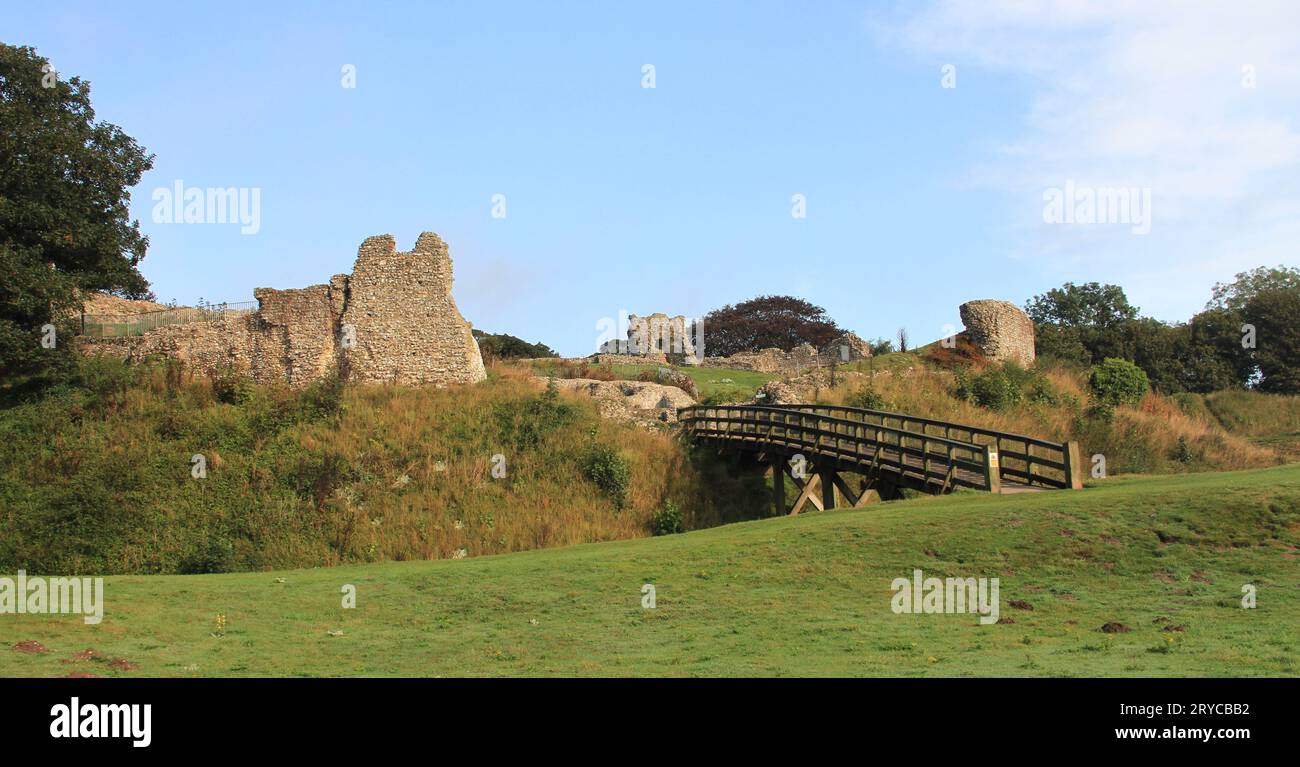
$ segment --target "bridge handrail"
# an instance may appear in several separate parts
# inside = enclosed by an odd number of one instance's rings
[[[901,413],[838,405],[801,403],[775,406],[782,408],[800,410],[815,410],[819,409],[836,410],[892,418],[929,425],[953,428],[972,433],[1024,442],[1047,448],[1061,449],[1064,444],[1031,436],[985,428],[968,424],[945,421]]]
[[[897,419],[905,430],[908,422],[922,424],[922,432],[927,425],[944,428],[946,433],[956,430],[968,433],[973,440],[976,434],[991,439],[1001,457],[1024,464],[1021,468],[1000,461],[999,473],[1034,484],[1058,488],[1081,488],[1082,481],[1078,444],[1067,441],[1063,443],[966,424],[951,422],[899,413],[838,405],[814,404],[792,404],[778,406],[797,411],[857,413],[866,416]],[[1035,467],[1050,469],[1061,474],[1060,478],[1034,472]],[[1023,452],[1005,447],[1004,441],[1024,444]],[[1047,456],[1033,455],[1031,446],[1047,451]]]
[[[940,436],[905,430],[881,424],[875,424],[813,413],[814,417],[833,423],[855,426],[869,426],[879,431],[883,431],[911,438],[924,438],[929,441],[975,452],[982,450],[983,445]],[[682,419],[682,413],[699,410],[742,410],[784,413],[788,413],[791,409],[779,406],[739,405],[695,405],[678,409],[679,422]],[[751,423],[769,423],[765,421],[746,421],[742,419],[723,419]],[[831,436],[837,432],[825,432]],[[712,417],[705,420],[717,420]],[[849,436],[844,434],[838,435],[842,437]]]
[[[915,455],[924,455],[929,443],[978,455],[986,443],[994,449],[993,461],[999,480],[1003,478],[1055,488],[1078,488],[1083,484],[1078,443],[1071,442],[1059,443],[1034,437],[899,413],[846,406],[819,404],[755,405],[697,405],[679,410],[679,419],[687,425],[698,418],[694,413],[708,411],[718,413],[751,412],[753,420],[722,418],[717,415],[706,419],[728,422],[767,424],[775,411],[813,416],[835,426],[866,426],[895,438],[888,445]],[[850,435],[818,429],[799,424],[798,429],[814,434],[844,438]],[[904,443],[907,439],[922,440],[920,451]],[[930,434],[927,429],[930,425],[944,429],[945,435]],[[953,430],[968,434],[969,441],[953,438]],[[757,413],[769,413],[768,419],[757,419]],[[898,427],[888,425],[887,419],[898,420]],[[976,435],[987,438],[989,443],[976,441]],[[1034,448],[1048,454],[1035,456]],[[844,416],[861,415],[863,419],[840,417]],[[865,419],[880,418],[879,423]],[[866,440],[875,445],[877,440]],[[908,428],[914,424],[920,429]]]
[[[1000,474],[992,470],[997,466],[996,447],[856,420],[840,418],[816,413],[805,413],[778,406],[750,405],[696,405],[678,409],[679,422],[691,433],[724,436],[758,434],[759,427],[767,427],[770,441],[772,426],[781,426],[786,445],[793,436],[801,447],[816,453],[831,453],[841,459],[851,457],[860,462],[869,457],[859,448],[863,445],[876,449],[871,461],[895,466],[900,473],[919,473],[924,483],[934,482],[945,488],[952,484],[994,490],[1000,482]],[[954,473],[957,465],[980,474],[982,481],[977,484]],[[932,472],[930,461],[939,458],[944,458],[947,474]],[[881,448],[892,448],[898,455],[898,462],[881,457]],[[832,430],[841,425],[853,430],[870,430],[871,436]],[[921,459],[921,466],[909,465],[904,459],[905,454]],[[853,442],[854,450],[847,450],[841,446],[844,439]],[[836,440],[834,447],[822,443],[822,437]],[[698,422],[713,423],[714,428],[699,428]],[[880,439],[883,434],[894,436],[896,441]],[[797,424],[785,419],[791,416],[798,418]],[[745,431],[745,426],[755,426],[755,432]],[[758,419],[759,413],[767,413],[768,419]],[[813,419],[813,425],[804,424],[804,419]],[[730,424],[739,424],[741,429],[731,429]],[[941,451],[933,451],[932,446],[942,447]],[[728,428],[717,428],[726,423]],[[821,428],[829,424],[832,429]],[[907,442],[920,442],[919,446]]]

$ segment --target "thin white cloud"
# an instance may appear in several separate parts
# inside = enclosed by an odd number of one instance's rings
[[[1295,212],[1300,200],[1300,12],[1293,0],[1241,2],[945,0],[891,27],[891,37],[920,57],[1020,80],[1031,93],[1018,135],[1009,136],[971,168],[955,169],[983,186],[1008,193],[1021,202],[1012,213],[1023,239],[1021,256],[1044,262],[1065,278],[1106,278],[1125,285],[1136,302],[1165,319],[1184,317],[1204,303],[1210,282],[1257,265],[1297,262]],[[1042,193],[1069,180],[1079,185],[1151,188],[1154,214],[1151,235],[1135,237],[1127,226],[1068,227],[1042,223]],[[958,88],[978,87],[978,78],[959,77]],[[1250,66],[1255,88],[1242,86]]]

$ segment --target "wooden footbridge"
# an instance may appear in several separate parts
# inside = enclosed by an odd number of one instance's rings
[[[998,493],[1081,488],[1082,466],[1078,442],[1058,443],[1027,436],[896,413],[843,406],[807,405],[698,405],[680,409],[677,414],[685,435],[694,441],[766,463],[773,477],[773,504],[778,513],[798,514],[809,502],[817,508],[860,507],[878,500],[898,497],[903,487],[940,495],[960,487]],[[791,509],[786,506],[785,477],[789,477],[800,492]]]

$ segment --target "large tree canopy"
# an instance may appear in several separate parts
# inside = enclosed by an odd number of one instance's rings
[[[1238,273],[1232,283],[1216,283],[1212,291],[1212,298],[1206,309],[1219,309],[1239,312],[1243,310],[1252,298],[1264,292],[1276,290],[1300,292],[1300,269],[1281,266],[1274,268],[1260,266],[1247,272]]]
[[[1036,323],[1051,324],[1063,327],[1111,328],[1138,317],[1138,308],[1130,304],[1122,288],[1116,285],[1102,285],[1095,282],[1078,285],[1068,282],[1061,287],[1030,299],[1026,307],[1027,313]]]
[[[1130,304],[1122,288],[1116,285],[1102,285],[1095,282],[1079,285],[1067,282],[1061,287],[1031,298],[1026,305],[1026,311],[1037,326],[1036,339],[1038,353],[1087,364],[1099,363],[1106,358],[1133,359],[1133,352],[1126,326],[1138,318],[1138,309]]]
[[[78,291],[101,290],[132,298],[151,297],[137,266],[146,253],[147,239],[129,217],[129,190],[152,165],[152,157],[115,125],[94,120],[89,84],[75,77],[63,81],[34,49],[0,44],[0,275],[0,377],[41,372],[57,362],[67,346],[63,333],[54,349],[43,348],[41,327],[63,317],[78,304]]]
[[[787,351],[805,342],[820,348],[844,332],[826,314],[824,309],[801,299],[789,296],[761,296],[756,298],[709,312],[704,319],[705,352],[711,356],[722,356],[774,347]]]

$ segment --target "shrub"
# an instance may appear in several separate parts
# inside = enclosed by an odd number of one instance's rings
[[[630,478],[630,466],[612,447],[596,443],[591,449],[586,458],[583,471],[584,476],[614,500],[616,509],[620,510],[625,506]]]
[[[1010,379],[999,370],[990,370],[976,377],[972,382],[972,397],[977,404],[983,407],[994,410],[1003,410],[1020,402],[1021,393]]]
[[[232,370],[228,369],[212,375],[211,380],[213,394],[218,401],[233,405],[241,405],[246,404],[251,400],[254,391],[252,383],[247,378]]]
[[[1096,402],[1106,406],[1137,405],[1149,389],[1149,381],[1146,373],[1134,363],[1118,358],[1107,358],[1100,364],[1093,367],[1089,379],[1089,387]]]
[[[1059,397],[1051,383],[1040,373],[1028,370],[1014,362],[1008,361],[999,366],[991,366],[972,376],[968,368],[960,367],[955,370],[956,384],[954,394],[957,398],[973,401],[980,406],[993,410],[1005,410],[1028,400],[1033,402],[1054,405],[1059,403]]]
[[[682,513],[672,501],[667,501],[662,509],[658,511],[651,517],[650,526],[653,534],[657,536],[681,533],[685,530]]]
[[[77,370],[78,383],[91,394],[91,404],[99,410],[113,410],[121,403],[129,387],[136,382],[135,372],[130,364],[122,360],[106,357],[83,360]]]
[[[1046,377],[1035,377],[1029,386],[1028,395],[1029,401],[1053,407],[1059,406],[1066,401]]]
[[[339,374],[330,374],[312,383],[303,394],[303,402],[305,413],[308,418],[329,418],[340,414],[343,408],[343,397],[346,386],[346,380]]]
[[[504,442],[518,449],[534,449],[540,445],[545,435],[572,422],[576,416],[575,407],[559,397],[558,384],[551,378],[544,393],[538,396],[519,401],[503,402],[495,407],[495,417]]]
[[[195,544],[192,550],[178,562],[177,570],[182,574],[207,574],[232,572],[236,569],[234,547],[230,539],[221,535],[215,535]]]
[[[847,406],[873,410],[887,410],[887,403],[885,397],[874,390],[869,383],[867,386],[852,393],[846,400]]]

